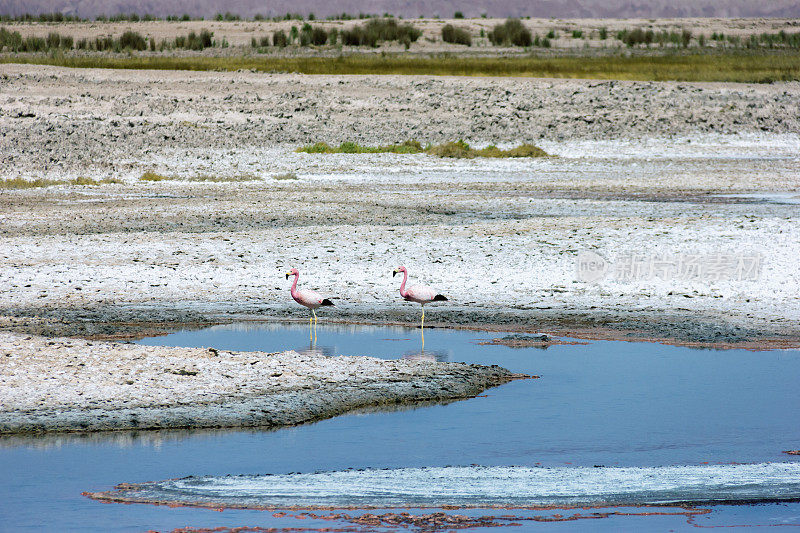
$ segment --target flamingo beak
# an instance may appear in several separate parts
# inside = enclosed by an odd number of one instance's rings
[[[285,276],[288,281],[290,275],[292,274],[290,273],[286,273]]]
[[[394,271],[393,269],[393,277],[399,272],[395,269]]]

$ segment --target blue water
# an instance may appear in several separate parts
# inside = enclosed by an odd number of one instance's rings
[[[426,329],[425,354],[440,360],[499,365],[515,372],[540,375],[542,379],[518,381],[487,391],[486,397],[397,414],[370,417],[369,425],[378,435],[371,437],[382,442],[358,454],[366,458],[376,453],[374,466],[384,466],[388,448],[400,459],[391,466],[441,465],[468,462],[490,465],[551,464],[650,466],[711,462],[754,462],[787,460],[788,456],[780,452],[800,444],[800,351],[751,352],[742,350],[701,350],[648,343],[606,342],[521,349],[478,344],[505,334],[438,329]],[[222,326],[200,331],[179,333],[143,341],[148,344],[180,346],[211,346],[233,350],[309,350],[308,329],[304,325],[273,327]],[[318,327],[316,349],[332,354],[365,355],[387,358],[420,357],[419,330],[357,326]],[[408,464],[409,455],[416,452],[402,447],[420,437],[427,442],[417,459],[423,463]],[[362,419],[354,416],[353,422],[360,428]]]
[[[347,415],[309,425],[275,431],[161,432],[0,440],[0,531],[122,531],[165,530],[185,526],[331,527],[331,522],[274,517],[269,513],[254,511],[215,511],[98,503],[80,496],[81,491],[109,490],[118,482],[140,482],[193,475],[262,474],[372,467],[391,468],[480,464],[488,466],[664,466],[678,464],[797,461],[780,451],[800,448],[800,351],[749,352],[700,350],[647,343],[604,342],[521,349],[478,344],[499,334],[426,328],[424,354],[420,352],[419,329],[319,326],[315,349],[327,354],[370,355],[388,358],[407,356],[500,365],[513,371],[540,375],[541,379],[515,381],[470,400],[408,410]],[[148,344],[207,346],[232,350],[310,349],[305,325],[278,325],[270,327],[230,326],[183,332],[143,341]],[[705,525],[800,523],[800,503],[738,507],[719,507],[702,519]],[[548,527],[578,530],[605,529],[688,528],[685,517],[613,518],[554,524]]]

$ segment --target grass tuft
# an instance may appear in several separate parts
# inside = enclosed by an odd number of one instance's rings
[[[529,144],[523,144],[509,150],[502,150],[493,145],[480,149],[474,149],[462,140],[455,142],[450,142],[435,146],[431,146],[426,149],[426,153],[440,157],[457,158],[473,158],[477,157],[492,158],[520,158],[543,157],[552,157],[539,147]]]
[[[151,181],[149,182],[161,181],[170,179],[169,177],[162,175],[156,173],[152,171],[145,171],[140,178],[141,181]]]
[[[278,180],[297,180],[298,178],[296,174],[292,172],[286,172],[288,173],[284,173],[273,175],[273,179]]]
[[[422,31],[408,23],[400,24],[393,18],[386,18],[380,19],[372,18],[362,25],[355,26],[348,30],[341,30],[340,35],[342,44],[349,46],[364,46],[375,47],[386,41],[396,41],[404,45],[407,50],[412,43],[417,41],[422,36]]]
[[[519,19],[509,18],[502,24],[496,25],[489,34],[489,38],[492,43],[497,46],[511,46],[509,45],[525,47],[532,45],[532,37],[530,32],[522,23]]]
[[[508,157],[512,158],[519,157],[554,157],[535,145],[525,143],[519,146],[506,151],[499,150],[497,155],[483,155],[483,157]],[[492,148],[496,150],[496,147],[487,147],[485,150]]]
[[[330,154],[343,153],[350,154],[373,153],[386,153],[409,154],[424,153],[440,157],[457,158],[473,158],[477,157],[498,158],[543,157],[552,157],[543,150],[531,144],[523,144],[509,150],[502,150],[493,145],[480,149],[474,149],[462,140],[436,145],[429,145],[423,148],[419,141],[411,140],[400,144],[372,147],[359,145],[353,142],[344,142],[337,147],[333,147],[323,142],[319,142],[298,148],[296,152],[316,154]]]
[[[445,42],[464,45],[471,46],[472,42],[471,35],[468,29],[457,27],[447,23],[441,30],[442,40]]]
[[[55,180],[51,180],[38,178],[34,180],[29,180],[19,177],[8,179],[0,180],[0,188],[5,189],[23,189],[45,187],[62,184],[65,183]]]
[[[105,178],[100,180],[96,180],[92,178],[84,177],[79,177],[72,180],[68,180],[66,184],[76,185],[97,186],[107,184],[118,184],[123,183],[121,180],[113,178]]]
[[[313,144],[312,144],[301,147],[296,150],[296,152],[313,153],[336,153],[336,149],[324,142],[318,142]]]
[[[96,186],[107,184],[123,183],[119,180],[110,178],[108,179],[97,180],[85,177],[80,177],[69,180],[55,180],[39,178],[30,180],[20,177],[10,179],[0,180],[0,189],[25,189],[47,187],[61,185]]]
[[[449,142],[442,144],[428,147],[426,151],[428,154],[441,157],[454,158],[460,158],[475,157],[475,155],[470,153],[470,146],[462,140],[454,142]]]
[[[422,146],[418,141],[411,140],[398,144],[379,146],[375,147],[363,146],[353,142],[343,142],[337,147],[333,147],[324,142],[319,142],[298,148],[295,152],[308,153],[323,153],[327,154],[342,153],[350,154],[367,153],[386,153],[409,154],[419,153],[424,151]]]

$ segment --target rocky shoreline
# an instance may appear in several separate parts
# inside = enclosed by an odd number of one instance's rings
[[[498,367],[421,361],[387,361],[366,357],[329,357],[313,352],[233,352],[210,349],[156,347],[68,338],[48,338],[22,334],[0,333],[0,435],[52,432],[242,427],[275,428],[320,420],[362,408],[381,408],[435,401],[440,402],[472,397],[491,387],[524,377]]]

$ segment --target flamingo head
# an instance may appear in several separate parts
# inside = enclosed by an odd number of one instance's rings
[[[299,271],[295,268],[294,268],[285,274],[287,280],[291,276],[297,276],[299,275]]]
[[[405,267],[403,266],[401,266],[393,270],[393,277],[397,274],[401,272],[405,273],[407,272]]]

